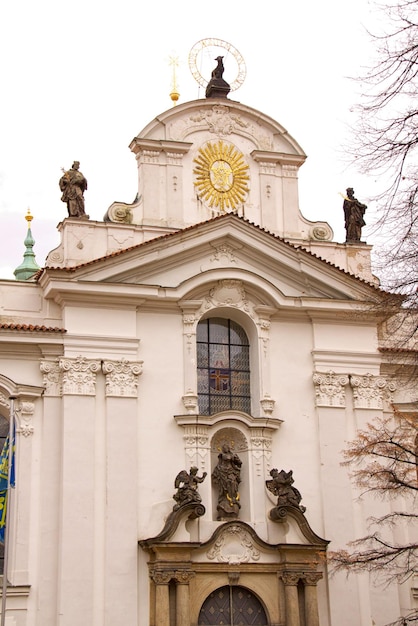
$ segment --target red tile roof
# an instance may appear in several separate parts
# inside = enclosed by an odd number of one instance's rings
[[[49,327],[42,325],[38,325],[19,323],[0,323],[0,329],[8,330],[12,330],[34,332],[42,332],[59,333],[63,333],[67,332],[66,329],[61,328],[57,327]]]
[[[372,283],[362,278],[343,269],[331,262],[305,248],[302,242],[296,245],[258,225],[241,216],[231,213],[219,215],[206,221],[194,224],[188,227],[164,234],[146,241],[111,253],[84,263],[70,267],[48,266],[38,271],[33,278],[38,281],[44,271],[48,269],[57,270],[62,270],[70,273],[87,266],[114,258],[130,251],[154,244],[155,242],[162,241],[193,230],[205,225],[228,218],[232,218],[240,220],[262,232],[292,248],[319,260],[336,269],[348,276],[384,294],[384,290]]]

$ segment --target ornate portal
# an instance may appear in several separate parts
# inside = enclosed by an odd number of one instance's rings
[[[207,202],[210,208],[218,208],[222,213],[229,209],[235,209],[238,205],[243,203],[249,190],[247,182],[249,178],[249,166],[245,163],[243,154],[232,145],[227,144],[220,140],[215,143],[209,142],[199,149],[198,155],[194,160],[196,166],[193,172],[195,176],[195,184],[198,194],[202,201]]]

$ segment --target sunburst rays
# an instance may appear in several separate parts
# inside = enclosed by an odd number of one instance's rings
[[[210,208],[218,208],[222,213],[229,209],[235,209],[238,205],[243,203],[249,190],[247,182],[249,178],[249,166],[245,163],[243,155],[232,145],[227,145],[221,140],[215,143],[208,143],[199,150],[199,154],[194,160],[196,166],[193,172],[196,177],[195,184],[200,198],[207,203]]]

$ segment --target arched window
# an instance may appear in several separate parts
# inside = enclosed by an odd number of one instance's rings
[[[243,328],[230,319],[216,318],[209,318],[199,322],[197,329],[197,354],[199,412],[203,415],[210,415],[227,410],[236,410],[251,413],[250,377],[249,358],[249,344],[247,336]]]

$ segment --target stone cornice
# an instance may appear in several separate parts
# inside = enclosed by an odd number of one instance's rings
[[[238,422],[250,428],[261,428],[273,431],[279,429],[283,421],[277,418],[267,417],[254,417],[247,414],[236,411],[226,411],[213,415],[198,415],[194,414],[180,415],[175,415],[174,418],[179,426],[192,426],[196,425],[207,426],[213,426],[219,423],[234,422]]]

